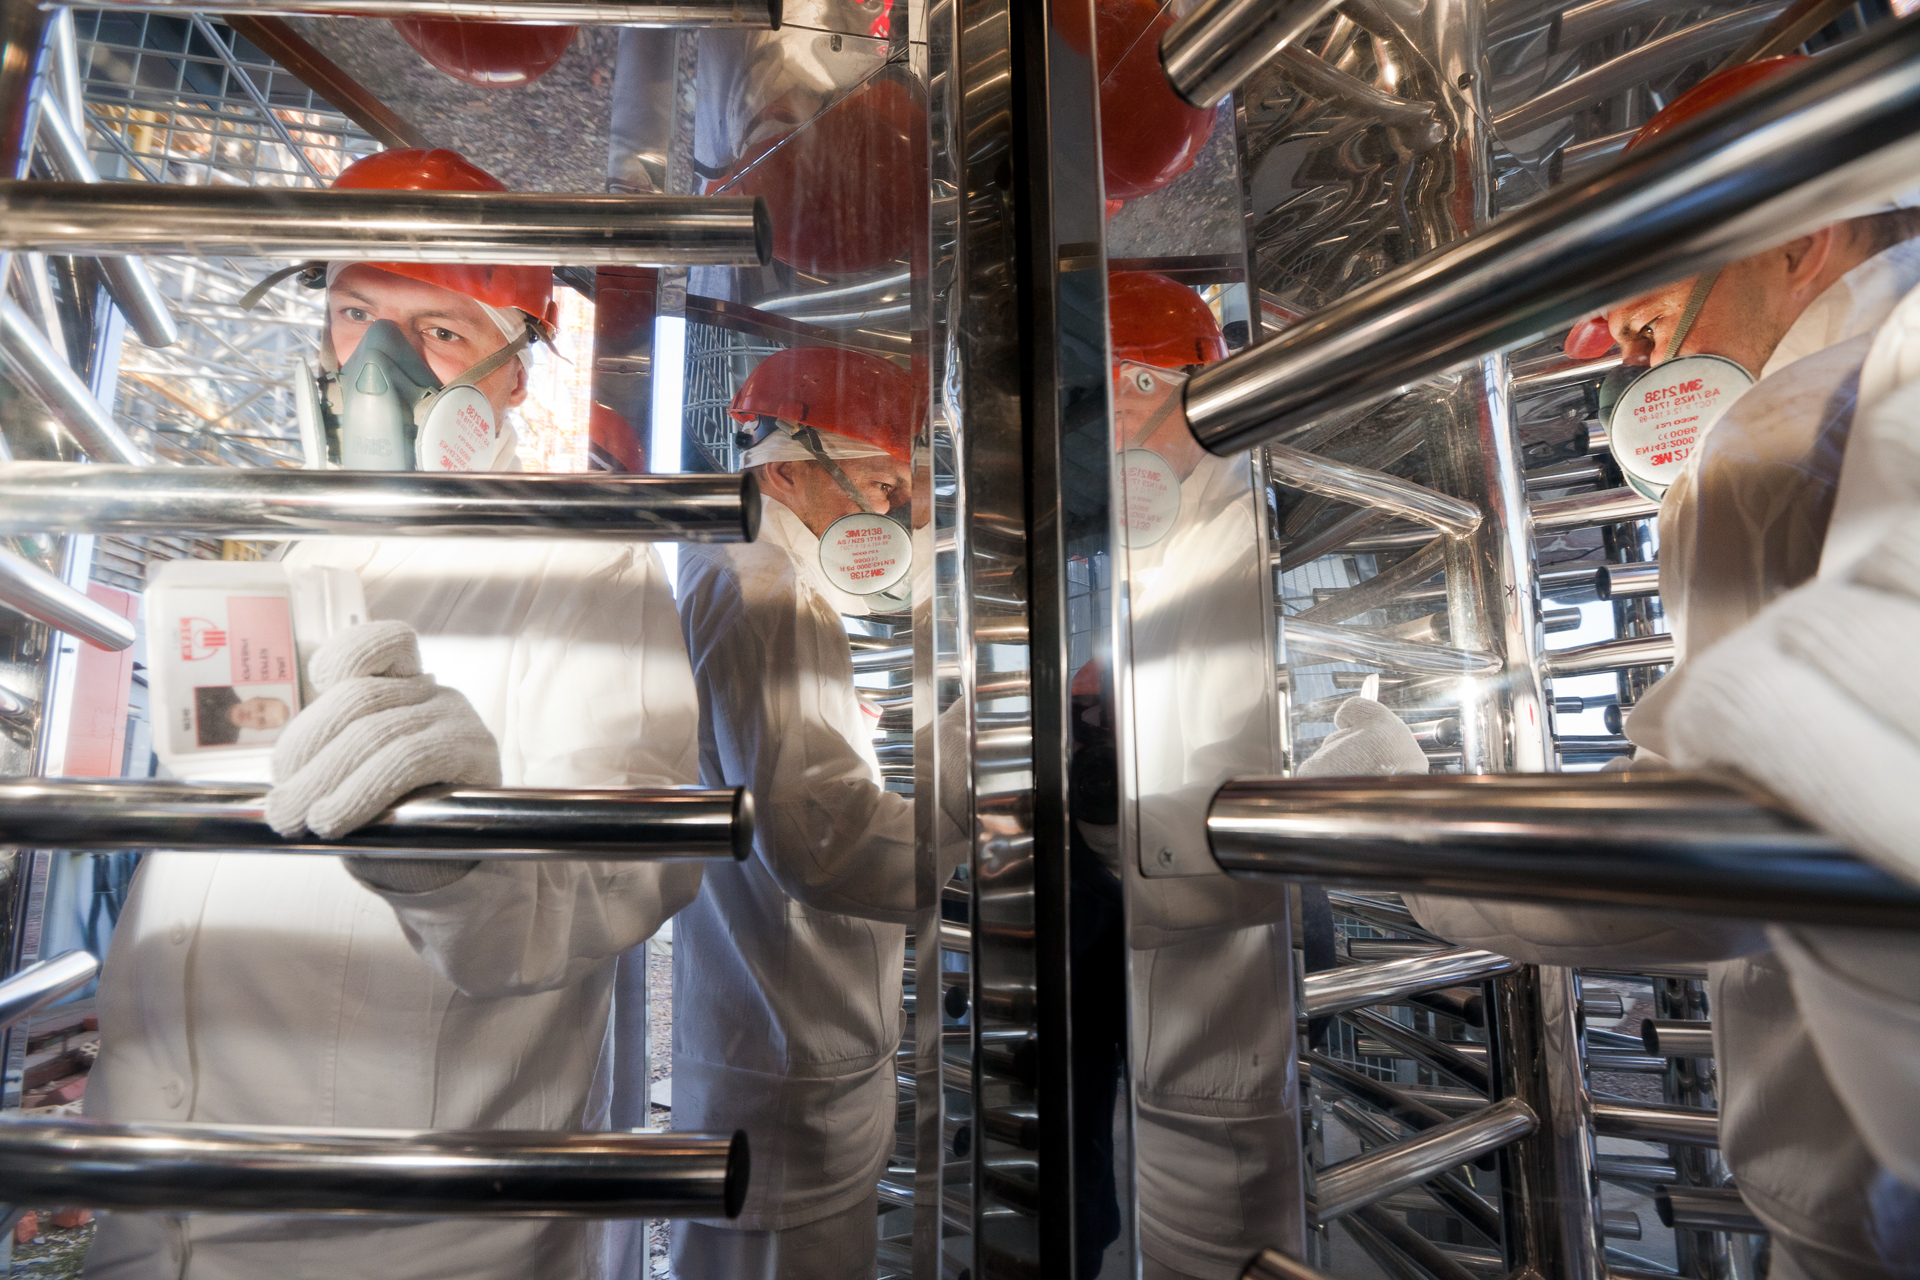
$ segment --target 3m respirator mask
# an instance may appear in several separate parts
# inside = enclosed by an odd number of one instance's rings
[[[518,356],[532,339],[532,330],[444,385],[392,320],[378,320],[368,327],[351,355],[335,371],[323,367],[317,378],[303,379],[302,431],[311,458],[321,450],[334,465],[353,470],[501,471],[516,469],[516,435],[500,418],[475,384]]]

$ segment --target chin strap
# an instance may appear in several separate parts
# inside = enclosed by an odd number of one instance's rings
[[[1697,280],[1690,293],[1667,349],[1662,359],[1670,360],[1676,357],[1684,341],[1689,334],[1722,270],[1717,268],[1712,271],[1702,274]]]

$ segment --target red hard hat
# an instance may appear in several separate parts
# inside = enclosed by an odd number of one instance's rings
[[[552,298],[552,274],[550,268],[533,266],[378,262],[368,264],[384,271],[455,291],[495,307],[514,307],[543,322],[551,323],[558,314]],[[467,192],[505,191],[507,186],[454,151],[443,149],[402,149],[374,153],[347,167],[332,184],[335,189],[371,189]]]
[[[1640,129],[1628,143],[1629,150],[1640,145],[1699,116],[1751,88],[1808,61],[1808,56],[1795,54],[1744,63],[1711,74],[1670,102]]]
[[[911,462],[912,437],[925,412],[913,377],[891,362],[870,354],[825,347],[796,347],[777,352],[758,364],[738,390],[729,407],[733,419],[751,424],[761,417],[773,417],[877,446],[905,465]]]
[[[481,88],[514,87],[528,84],[551,70],[571,46],[579,28],[572,26],[519,25],[457,19],[393,19],[392,24],[407,43],[435,68],[458,80]]]
[[[1114,360],[1130,360],[1162,368],[1178,368],[1223,359],[1228,350],[1215,315],[1194,290],[1153,272],[1110,272],[1109,277],[1110,338]]]
[[[772,220],[774,257],[802,271],[819,274],[846,274],[874,270],[908,255],[926,221],[921,195],[925,170],[926,111],[905,86],[893,79],[873,80],[804,124],[759,143],[736,168],[738,175],[714,184],[712,190],[765,197]]]
[[[1174,92],[1159,61],[1159,42],[1176,18],[1160,0],[1097,0],[1096,20],[1103,165],[1107,199],[1129,200],[1163,188],[1191,168],[1214,127],[1216,113],[1191,107]],[[1071,4],[1062,8],[1059,25],[1064,40],[1083,54],[1091,47],[1080,19],[1085,7]]]

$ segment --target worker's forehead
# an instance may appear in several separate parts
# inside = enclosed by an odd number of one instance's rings
[[[1688,279],[1675,282],[1647,292],[1608,310],[1607,315],[1611,321],[1654,307],[1672,304],[1676,299],[1683,303],[1691,288],[1692,280]]]
[[[478,322],[487,320],[478,301],[454,290],[401,276],[366,264],[355,264],[344,269],[328,287],[329,305],[352,301],[377,309],[381,312],[469,319]]]

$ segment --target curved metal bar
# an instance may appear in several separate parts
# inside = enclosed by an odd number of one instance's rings
[[[1746,1204],[1737,1189],[1676,1186],[1660,1186],[1654,1198],[1656,1212],[1662,1224],[1668,1228],[1761,1234],[1770,1230]]]
[[[1711,1058],[1715,1056],[1711,1021],[1696,1021],[1643,1019],[1641,1025],[1641,1039],[1647,1054],[1662,1057]]]
[[[1158,47],[1162,66],[1175,91],[1195,108],[1212,109],[1250,75],[1286,46],[1308,33],[1339,0],[1204,0],[1164,34]]]
[[[1478,981],[1512,970],[1516,965],[1510,958],[1471,948],[1451,948],[1422,955],[1344,967],[1306,976],[1303,980],[1302,1018],[1314,1018],[1371,1005],[1405,999],[1409,996]]]
[[[1528,504],[1536,534],[1626,522],[1657,516],[1660,505],[1658,501],[1646,498],[1629,488],[1622,487],[1551,499],[1539,499]]]
[[[20,612],[55,629],[80,638],[104,649],[119,651],[133,646],[137,633],[133,623],[7,548],[0,546],[0,605]]]
[[[1535,1113],[1518,1099],[1506,1099],[1475,1113],[1426,1130],[1410,1138],[1330,1166],[1316,1174],[1313,1215],[1321,1225],[1433,1178],[1436,1174],[1471,1161],[1534,1132],[1540,1125]]]
[[[757,484],[750,475],[693,475],[381,472],[219,468],[142,468],[14,462],[0,467],[0,534],[77,533],[149,534],[189,531],[232,538],[287,539],[314,536],[397,536],[552,537],[654,541],[726,542],[753,539],[761,513]]]
[[[1381,277],[1268,341],[1205,368],[1187,382],[1184,407],[1196,440],[1220,455],[1305,432],[1322,415],[1360,406],[1433,374],[1564,325],[1640,291],[1752,253],[1911,185],[1920,158],[1920,14],[1877,27],[1874,39],[1849,42],[1632,151],[1585,181],[1567,184],[1464,238]]]
[[[145,466],[149,461],[48,340],[31,318],[10,298],[0,295],[0,361],[73,437],[83,452],[98,462]]]
[[[1715,1111],[1689,1107],[1596,1100],[1593,1106],[1593,1128],[1596,1135],[1687,1145],[1718,1146],[1718,1115]]]
[[[771,221],[761,197],[359,190],[18,181],[0,183],[0,249],[80,254],[160,254],[340,260],[632,266],[765,266],[771,259]]]
[[[1714,57],[1736,47],[1761,30],[1786,7],[1786,0],[1775,1],[1711,19],[1649,42],[1577,76],[1493,119],[1493,129],[1504,138],[1515,138],[1615,96],[1664,71],[1701,57]]]
[[[1286,646],[1336,661],[1353,661],[1416,673],[1473,675],[1491,673],[1500,667],[1499,659],[1485,653],[1389,639],[1355,629],[1287,619],[1282,622]]]
[[[726,858],[743,861],[751,851],[754,815],[750,792],[743,788],[653,788],[628,791],[422,788],[372,822],[339,840],[283,839],[265,823],[266,785],[130,780],[19,779],[0,783],[0,840],[10,845],[81,850],[147,848],[170,850],[538,861],[580,859],[632,861]]]
[[[1287,485],[1370,509],[1387,512],[1427,523],[1453,537],[1462,537],[1476,529],[1483,519],[1482,512],[1474,505],[1385,472],[1357,466],[1283,446],[1272,446],[1266,451],[1272,475]]]
[[[1509,383],[1510,392],[1516,397],[1542,394],[1584,382],[1612,371],[1620,365],[1621,357],[1617,354],[1590,360],[1574,361],[1556,358],[1532,367],[1517,367]]]
[[[100,967],[99,961],[85,950],[70,950],[55,957],[26,966],[0,983],[0,1028],[8,1027],[84,986],[96,976]]]
[[[1215,797],[1207,823],[1215,857],[1221,868],[1236,874],[1266,874],[1336,886],[1818,924],[1903,928],[1920,926],[1920,889],[1860,860],[1756,789],[1718,775],[1676,771],[1657,775],[1629,773],[1331,779],[1247,779],[1228,782]]]
[[[667,4],[629,0],[106,0],[95,7],[110,9],[135,9],[177,14],[198,12],[280,16],[310,14],[365,17],[463,19],[522,24],[601,25],[685,28],[734,27],[779,29],[782,13],[782,0],[671,0]]]
[[[178,341],[179,332],[165,300],[143,261],[137,258],[107,256],[96,259],[110,292],[140,341],[150,348],[167,347]],[[60,105],[51,100],[43,104],[38,123],[38,137],[52,166],[62,179],[79,184],[100,184],[100,178],[73,123]]]
[[[1675,661],[1675,644],[1672,635],[1661,634],[1604,641],[1542,653],[1543,664],[1547,678],[1571,676],[1635,666],[1670,664]]]
[[[499,1130],[428,1132],[141,1123],[123,1124],[70,1120],[0,1121],[0,1198],[9,1203],[61,1203],[127,1211],[201,1211],[459,1216],[500,1215],[582,1218],[733,1217],[744,1201],[749,1171],[745,1134],[565,1132]]]
[[[1333,1280],[1323,1272],[1288,1257],[1276,1249],[1267,1247],[1250,1260],[1241,1274],[1240,1280]]]
[[[1656,561],[1633,562],[1601,566],[1595,573],[1595,589],[1600,599],[1618,599],[1649,596],[1659,594],[1659,567]]]

